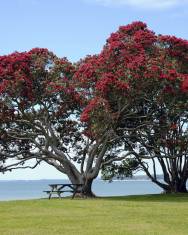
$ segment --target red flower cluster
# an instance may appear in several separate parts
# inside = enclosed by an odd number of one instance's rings
[[[91,112],[94,111],[95,107],[97,109],[103,108],[101,109],[106,109],[108,105],[107,106],[106,100],[103,99],[99,97],[95,97],[95,98],[91,100],[82,113],[81,118],[80,118],[82,122],[87,122],[89,121]]]
[[[174,81],[175,80],[180,76],[182,76],[178,74],[176,70],[172,69],[170,70],[168,70],[166,74],[163,74],[163,72],[160,76],[160,79],[165,79],[170,81]]]
[[[176,38],[175,36],[160,36],[159,38],[159,42],[161,42],[169,55],[173,57],[178,57],[178,60],[184,62],[182,63],[187,63],[188,61],[188,41],[180,38]]]
[[[156,43],[157,38],[153,32],[148,30],[142,31],[144,30],[140,30],[136,32],[135,31],[134,38],[135,42],[138,43],[142,44],[143,47],[147,47],[151,46],[155,41]]]
[[[132,35],[137,31],[141,30],[145,30],[147,27],[148,26],[144,23],[139,21],[136,21],[132,23],[125,26],[121,26],[119,27],[119,31],[123,31],[122,32],[127,34]]]
[[[46,91],[49,95],[50,87],[52,87],[51,91],[55,92],[60,91],[63,87],[61,79],[68,80],[70,74],[73,74],[75,70],[73,65],[65,58],[59,59],[51,52],[46,49],[40,48],[35,48],[27,52],[20,53],[18,52],[9,55],[0,57],[0,92],[8,91],[10,95],[15,96],[19,94],[25,99],[27,99],[31,101],[35,99],[37,95],[36,92],[41,87],[40,91],[44,93]]]
[[[187,92],[188,90],[188,74],[185,74],[181,76],[182,80],[183,80],[181,85],[181,89],[183,92]]]
[[[89,120],[89,115],[92,110],[100,103],[100,100],[97,96],[95,99],[91,100],[89,104],[84,110],[81,116],[81,121],[86,122]]]
[[[128,84],[120,80],[118,80],[116,76],[115,76],[111,73],[104,73],[100,80],[96,83],[96,91],[100,91],[101,93],[105,95],[106,93],[110,91],[110,88],[114,89],[114,88],[118,90],[122,90],[124,91],[128,89],[129,88]]]

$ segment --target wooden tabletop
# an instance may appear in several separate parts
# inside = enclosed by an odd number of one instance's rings
[[[59,184],[49,184],[49,186],[71,186],[73,185],[80,186],[84,184],[63,184],[57,183]]]

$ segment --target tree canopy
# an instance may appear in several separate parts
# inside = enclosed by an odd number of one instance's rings
[[[66,174],[72,182],[84,184],[86,194],[92,195],[91,186],[93,179],[96,178],[101,168],[106,173],[114,170],[114,174],[121,174],[131,175],[133,170],[142,168],[151,180],[168,192],[185,192],[188,175],[188,74],[188,41],[171,36],[156,35],[153,31],[148,29],[146,24],[141,22],[134,22],[126,26],[119,27],[118,31],[111,34],[102,50],[98,55],[88,56],[73,65],[65,58],[59,58],[46,49],[35,48],[28,52],[20,53],[16,52],[6,56],[0,56],[0,156],[2,161],[12,158],[16,161],[10,166],[2,165],[2,171],[18,167],[30,159],[36,159],[36,165],[44,161]],[[158,164],[163,172],[164,182],[160,181],[157,177]],[[148,167],[148,159],[153,166]]]

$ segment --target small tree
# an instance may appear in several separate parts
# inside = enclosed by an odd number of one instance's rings
[[[95,56],[86,58],[85,62],[80,67],[80,72],[77,78],[82,85],[82,89],[88,90],[88,105],[82,114],[83,120],[90,124],[90,128],[99,133],[103,132],[106,128],[112,129],[114,138],[113,148],[117,149],[121,147],[121,153],[126,153],[125,156],[132,154],[131,159],[139,163],[139,164],[151,180],[168,192],[186,192],[186,183],[188,176],[188,114],[187,110],[188,104],[187,100],[188,80],[188,41],[174,37],[157,35],[150,31],[144,23],[140,22],[135,22],[129,25],[120,27],[118,31],[112,34],[100,54]],[[159,165],[163,173],[164,179],[164,183],[157,179],[157,169],[156,165]],[[124,156],[118,157],[115,153],[111,159],[124,159]],[[148,159],[153,166],[148,168]]]

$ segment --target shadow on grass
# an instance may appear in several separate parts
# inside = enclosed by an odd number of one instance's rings
[[[158,194],[140,195],[122,196],[103,197],[98,197],[98,199],[102,199],[116,201],[132,201],[155,202],[187,202],[188,204],[188,193],[179,193],[175,194]]]

